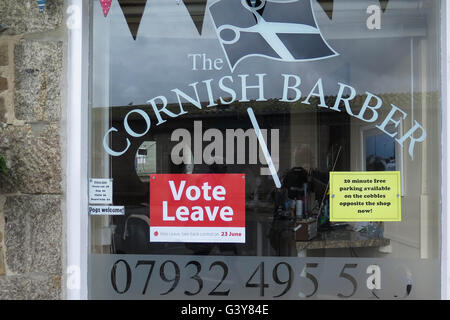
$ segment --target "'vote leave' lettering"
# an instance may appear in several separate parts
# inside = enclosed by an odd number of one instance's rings
[[[204,200],[208,201],[212,200],[208,192],[213,188],[206,181],[202,186],[200,191],[200,188],[196,186],[189,186],[186,190],[186,198],[190,200],[190,201],[194,201],[199,200],[200,196],[203,190],[203,196]],[[186,180],[182,180],[177,189],[173,180],[169,181],[171,193],[174,199],[178,201],[182,198],[181,197],[186,184]],[[225,200],[224,196],[226,193],[224,186],[215,186],[212,191],[212,196],[215,200],[220,201]]]
[[[173,216],[168,213],[167,205],[167,201],[163,201],[163,220],[168,221],[174,221],[176,218],[180,221],[188,221],[189,219],[193,221],[204,221],[204,210],[206,214],[209,221],[214,221],[219,213],[220,218],[224,221],[232,221],[233,211],[231,207],[227,206],[220,208],[220,214],[218,205],[212,208],[208,206],[203,207],[199,206],[194,206],[190,209],[185,206],[181,206],[177,208]]]

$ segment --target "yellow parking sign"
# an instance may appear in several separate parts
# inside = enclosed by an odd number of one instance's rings
[[[330,172],[330,221],[401,221],[401,180],[399,171],[372,171],[368,172]]]

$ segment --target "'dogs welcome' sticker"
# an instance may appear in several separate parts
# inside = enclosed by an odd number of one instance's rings
[[[384,171],[380,172],[330,172],[330,221],[401,221],[401,180],[399,171]]]

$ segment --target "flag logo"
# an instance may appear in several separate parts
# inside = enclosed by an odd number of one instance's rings
[[[339,55],[328,44],[323,37],[317,25],[312,8],[311,0],[220,0],[210,5],[209,10],[214,23],[217,34],[232,72],[239,62],[249,57],[260,56],[286,62],[313,61],[333,57]]]

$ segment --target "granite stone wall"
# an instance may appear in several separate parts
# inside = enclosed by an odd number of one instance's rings
[[[48,0],[44,12],[39,12],[36,0],[0,0],[0,23],[8,28],[0,34],[0,153],[5,158],[8,168],[7,174],[0,173],[0,299],[63,299],[63,269],[64,237],[63,231],[64,185],[63,159],[64,133],[64,93],[65,87],[64,62],[67,31],[64,22],[65,2],[61,0]]]

